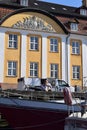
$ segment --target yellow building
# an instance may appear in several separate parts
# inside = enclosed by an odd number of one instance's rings
[[[70,7],[67,6],[50,3],[34,0],[8,0],[5,2],[0,1],[0,9],[1,13],[0,18],[1,16],[0,27],[0,63],[0,81],[2,85],[3,88],[15,88],[17,84],[17,79],[21,77],[25,77],[25,78],[29,77],[42,78],[55,78],[62,79],[69,83],[70,85],[74,86],[76,85],[81,87],[86,86],[87,68],[86,66],[87,62],[87,32],[86,33],[87,25],[87,11],[87,0],[83,0],[83,4],[80,8]],[[9,8],[8,5],[8,1],[9,3]]]

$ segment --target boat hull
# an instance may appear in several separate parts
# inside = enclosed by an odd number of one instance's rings
[[[0,97],[0,113],[2,113],[5,118],[8,122],[10,126],[16,130],[59,130],[64,130],[65,118],[68,117],[68,109],[67,105],[63,102],[60,103],[60,101],[40,101],[25,99],[14,98],[4,97]],[[78,107],[74,105],[74,107],[73,105],[75,111],[78,111]],[[72,106],[69,106],[70,111],[72,110]]]
[[[65,119],[67,116],[67,112],[54,110],[44,109],[27,108],[23,108],[11,106],[0,105],[0,112],[3,113],[5,118],[6,118],[10,125],[11,126],[16,130],[22,130],[20,129],[25,130],[55,130],[59,129],[60,130],[64,130],[64,127]]]
[[[1,97],[0,100],[0,113],[2,113],[2,114],[8,122],[10,126],[16,130],[55,130],[59,129],[60,130],[64,130],[64,127],[65,119],[68,115],[67,108],[67,106],[60,103],[47,101],[38,101],[22,99],[14,98],[7,98]]]

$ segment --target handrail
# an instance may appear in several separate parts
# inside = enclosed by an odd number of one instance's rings
[[[14,97],[18,98],[27,99],[42,100],[51,100],[54,99],[52,100],[56,99],[55,100],[59,98],[63,98],[63,96],[61,92],[59,94],[55,92],[51,92],[37,91],[26,91],[12,90],[3,90],[1,91],[0,92],[0,96],[7,97]]]
[[[35,100],[40,99],[48,100],[49,98],[49,100],[53,99],[57,100],[55,99],[63,98],[64,97],[62,92],[52,92],[38,91],[27,91],[13,90],[1,90],[0,92],[0,96],[7,97],[21,97],[27,99],[37,99]],[[77,93],[75,92],[74,94],[73,92],[74,98],[81,98],[85,99],[87,97],[87,93],[79,93],[81,92]]]

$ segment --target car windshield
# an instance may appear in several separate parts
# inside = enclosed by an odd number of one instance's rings
[[[64,86],[68,86],[68,85],[65,81],[59,80],[58,81],[58,85],[62,87]]]

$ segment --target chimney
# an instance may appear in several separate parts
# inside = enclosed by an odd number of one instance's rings
[[[82,6],[83,6],[87,7],[87,0],[82,0]]]

